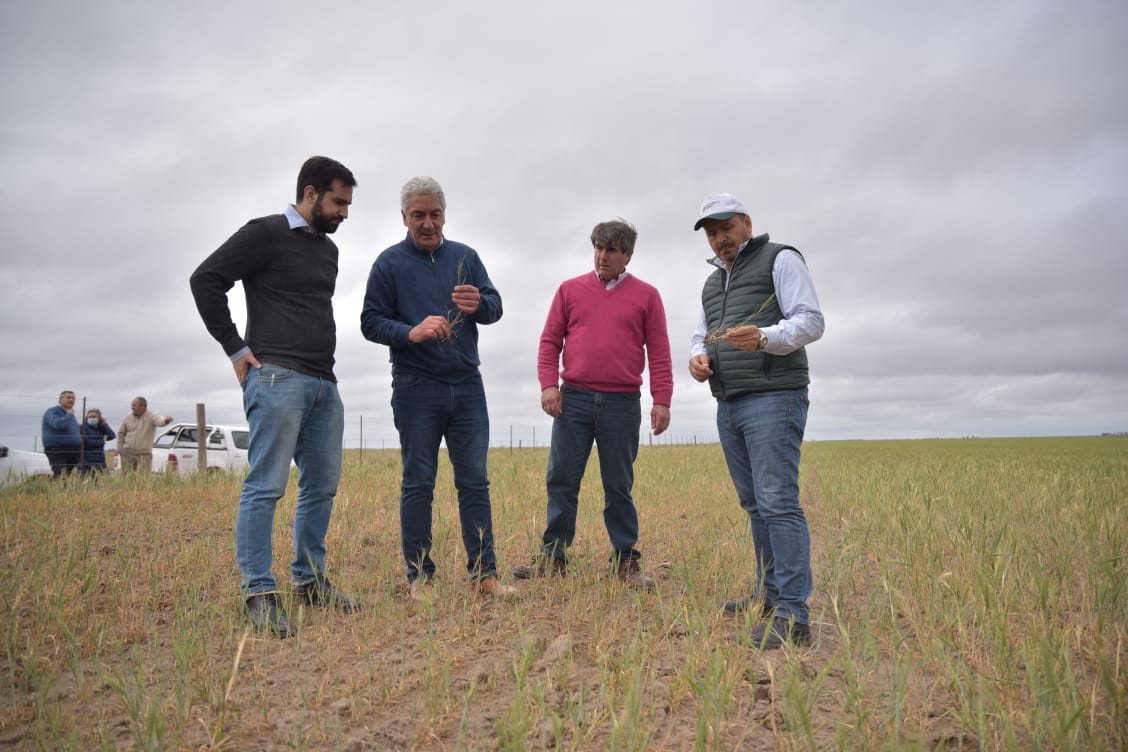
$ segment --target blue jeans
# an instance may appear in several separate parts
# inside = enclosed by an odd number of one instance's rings
[[[401,486],[400,511],[402,548],[408,581],[435,575],[435,565],[431,557],[434,489],[441,441],[445,438],[457,490],[462,537],[467,556],[467,570],[474,581],[497,575],[487,463],[489,440],[489,421],[484,390],[480,377],[461,383],[451,384],[412,374],[396,374],[393,379],[392,407],[395,425],[399,433],[403,471]]]
[[[808,389],[799,389],[749,394],[726,401],[718,401],[717,425],[727,464],[742,507],[749,516],[756,560],[757,584],[766,603],[776,608],[776,615],[808,624],[807,600],[813,588],[810,560],[810,537],[807,521],[799,502],[799,468],[801,447],[808,410]]]
[[[638,539],[638,515],[632,498],[633,466],[638,450],[641,413],[639,392],[620,393],[600,392],[565,384],[562,388],[562,413],[554,419],[546,480],[547,496],[547,526],[543,537],[542,552],[562,559],[575,537],[579,491],[594,441],[597,447],[604,494],[603,517],[612,547],[612,561],[642,558],[635,546]]]
[[[336,383],[285,367],[264,363],[261,369],[251,368],[243,388],[244,407],[250,430],[249,469],[242,489],[236,523],[236,551],[245,595],[276,590],[276,583],[270,571],[272,560],[272,528],[277,501],[285,494],[292,458],[299,469],[298,495],[293,524],[294,556],[290,571],[294,585],[308,583],[324,574],[325,538],[341,474],[344,411]]]

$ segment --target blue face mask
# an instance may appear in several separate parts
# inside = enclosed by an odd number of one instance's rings
[[[87,420],[87,424],[92,427],[97,427],[99,423],[98,419],[96,418],[88,418]]]

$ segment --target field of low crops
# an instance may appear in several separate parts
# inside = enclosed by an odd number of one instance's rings
[[[1128,437],[809,443],[804,448],[801,495],[813,531],[813,647],[760,654],[738,640],[754,622],[721,614],[722,600],[751,590],[752,544],[717,445],[643,447],[636,466],[644,565],[658,580],[657,593],[636,593],[609,576],[597,461],[593,460],[583,489],[573,571],[569,578],[517,583],[523,595],[512,603],[484,602],[467,585],[454,491],[445,463],[436,496],[435,555],[440,577],[437,598],[420,604],[405,597],[399,548],[398,453],[349,451],[328,541],[330,576],[367,606],[357,616],[292,607],[301,635],[284,641],[250,634],[241,619],[232,530],[240,478],[224,474],[30,482],[0,491],[0,544],[3,650],[0,660],[0,749],[405,750],[1123,750],[1128,738]],[[543,525],[546,449],[492,449],[490,461],[496,539],[503,577],[535,551]],[[274,572],[287,592],[295,486],[277,507]]]

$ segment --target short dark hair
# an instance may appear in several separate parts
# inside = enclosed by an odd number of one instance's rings
[[[622,219],[612,220],[595,225],[591,235],[591,240],[593,247],[598,246],[609,249],[615,249],[628,254],[633,252],[638,233],[630,223]]]
[[[343,165],[335,160],[322,156],[313,156],[306,160],[302,166],[297,180],[296,197],[296,203],[301,203],[304,196],[304,188],[311,185],[319,196],[331,190],[334,180],[340,180],[346,187],[355,187],[357,182],[351,171]]]

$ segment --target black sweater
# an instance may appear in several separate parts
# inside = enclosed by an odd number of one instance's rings
[[[279,214],[251,220],[201,263],[191,276],[191,288],[199,312],[208,330],[230,357],[248,345],[258,360],[295,369],[300,372],[334,381],[335,325],[331,301],[338,271],[338,248],[327,236],[310,232],[307,228],[290,229],[286,216]],[[247,308],[246,338],[241,337],[233,322],[226,294],[239,279],[243,282]]]

